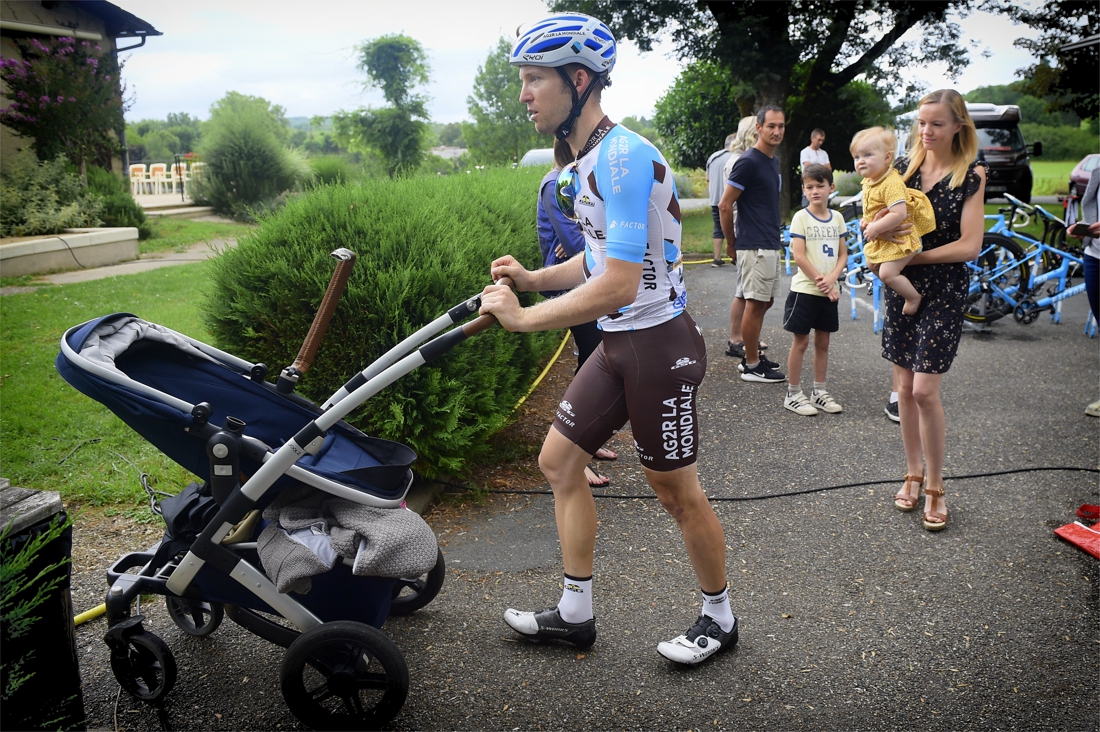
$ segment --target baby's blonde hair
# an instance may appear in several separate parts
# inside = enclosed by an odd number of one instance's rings
[[[891,159],[896,155],[897,141],[897,137],[893,132],[880,126],[876,126],[862,130],[853,137],[850,147],[850,152],[854,153],[858,146],[872,144],[889,155]]]

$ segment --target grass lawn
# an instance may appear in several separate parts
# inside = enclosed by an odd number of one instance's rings
[[[1077,161],[1070,161],[1066,162],[1039,160],[1032,159],[1031,164],[1033,175],[1033,182],[1032,195],[1055,195],[1068,193],[1069,176]]]
[[[179,218],[149,217],[154,233],[152,238],[140,242],[140,252],[143,254],[160,251],[183,251],[192,244],[220,239],[239,239],[255,229],[254,225],[233,222],[229,223],[197,221]]]
[[[69,327],[99,316],[123,310],[203,340],[209,340],[201,325],[199,305],[206,280],[206,262],[165,268],[144,273],[63,286],[41,288],[34,292],[0,297],[0,474],[19,487],[58,491],[66,502],[107,506],[141,520],[153,520],[138,479],[140,472],[149,473],[153,487],[174,494],[194,479],[98,403],[63,382],[53,366],[61,336]]]
[[[709,205],[705,208],[687,211],[683,212],[682,225],[682,250],[685,260],[693,261],[704,257],[709,262],[713,257],[713,242],[711,236],[713,232],[713,222]]]

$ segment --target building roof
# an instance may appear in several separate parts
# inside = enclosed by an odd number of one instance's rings
[[[113,38],[128,37],[157,36],[164,35],[146,21],[119,7],[105,0],[83,0],[78,3],[72,3],[85,11],[97,17],[103,21],[107,35]]]

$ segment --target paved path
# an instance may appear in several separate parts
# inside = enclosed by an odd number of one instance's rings
[[[852,322],[845,294],[842,325],[830,352],[829,389],[846,408],[841,415],[797,416],[781,408],[782,386],[743,383],[723,350],[735,270],[694,265],[688,272],[691,310],[707,341],[710,365],[699,399],[701,479],[725,528],[733,608],[744,624],[736,650],[693,669],[673,667],[655,653],[655,643],[685,630],[698,612],[698,593],[676,526],[650,494],[625,431],[615,438],[620,460],[600,465],[613,481],[600,500],[595,599],[600,640],[588,651],[520,643],[500,619],[505,608],[542,609],[560,597],[560,562],[551,497],[494,495],[454,515],[431,518],[448,561],[447,581],[438,599],[410,618],[391,618],[384,627],[410,665],[411,692],[394,729],[763,729],[796,730],[907,729],[1096,729],[1095,703],[1100,693],[1100,567],[1095,559],[1055,538],[1052,529],[1072,520],[1079,504],[1097,501],[1097,475],[1064,471],[1018,472],[1053,466],[1098,467],[1100,422],[1082,414],[1100,384],[1097,342],[1084,336],[1085,298],[1067,300],[1061,326],[1042,318],[1027,326],[1003,319],[986,334],[965,333],[958,358],[943,387],[948,432],[947,475],[981,477],[947,481],[950,525],[938,535],[922,530],[918,513],[900,514],[890,501],[905,469],[898,427],[882,415],[890,377],[864,296]],[[120,729],[300,730],[278,693],[281,650],[227,622],[209,639],[190,638],[177,629],[157,602],[143,604],[147,627],[169,643],[180,669],[178,684],[160,711],[124,697],[117,708]],[[114,728],[116,686],[108,674],[83,678],[91,729]],[[766,317],[764,336],[774,360],[785,361],[791,338],[780,327],[780,307]],[[102,619],[77,629],[81,654],[105,654]],[[138,536],[134,548],[146,548],[149,536]]]

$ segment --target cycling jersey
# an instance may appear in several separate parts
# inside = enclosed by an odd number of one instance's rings
[[[649,141],[620,125],[611,125],[605,118],[594,134],[604,136],[576,162],[581,184],[574,203],[585,236],[584,273],[586,280],[604,273],[607,258],[642,264],[643,270],[634,302],[614,313],[601,316],[597,322],[604,331],[638,330],[661,324],[681,314],[685,308],[687,298],[681,255],[681,214],[671,169],[661,154]]]

